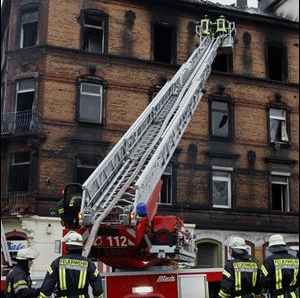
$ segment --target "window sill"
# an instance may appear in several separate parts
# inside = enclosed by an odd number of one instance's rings
[[[92,122],[81,120],[79,120],[77,119],[78,124],[80,125],[93,126],[102,127],[105,125],[102,123]]]
[[[279,149],[281,148],[285,149],[289,149],[291,147],[291,143],[289,141],[288,143],[284,142],[270,142],[269,140],[269,146],[274,147],[272,148],[276,148],[277,143],[279,145]]]
[[[215,142],[213,141],[220,142],[229,143],[233,142],[233,138],[231,137],[222,137],[210,135],[209,137],[209,141]]]
[[[232,207],[228,206],[214,205],[211,207],[214,209],[221,209],[219,210],[223,209],[228,210],[228,209],[232,209]]]

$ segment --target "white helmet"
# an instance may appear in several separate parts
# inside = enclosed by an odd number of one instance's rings
[[[239,249],[248,251],[247,250],[247,246],[245,240],[243,238],[236,236],[232,236],[229,240],[229,247],[233,249]]]
[[[66,244],[67,245],[79,246],[82,247],[83,245],[83,240],[82,235],[74,231],[71,231],[65,235],[63,239],[63,240]]]
[[[274,234],[276,235],[272,235],[269,239],[269,243],[268,247],[277,246],[281,245],[282,246],[286,246],[286,242],[284,240],[283,236],[279,234]]]
[[[16,259],[19,260],[32,260],[38,257],[39,253],[35,250],[34,249],[29,247],[29,248],[20,249],[17,253]]]

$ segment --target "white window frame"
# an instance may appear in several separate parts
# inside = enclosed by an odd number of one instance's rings
[[[270,108],[269,113],[269,119],[270,125],[269,123],[270,135],[270,141],[273,143],[280,143],[284,144],[289,142],[289,137],[287,127],[287,112],[285,109],[275,108]],[[272,131],[271,125],[271,121],[272,119],[275,120],[277,120],[285,123],[285,132],[287,140],[283,140],[282,136],[283,132],[283,128],[281,128],[281,140],[279,141],[273,141],[271,137]],[[284,112],[284,116],[280,116],[272,115],[272,110],[278,110]]]
[[[102,45],[100,54],[103,54],[104,53],[105,39],[105,22],[102,18],[101,21],[102,25],[101,26],[91,25],[87,24],[85,19],[84,21],[84,25],[83,23],[84,28],[89,28],[96,29],[100,31],[102,31],[103,35],[102,40]],[[101,18],[100,16],[99,18]],[[88,50],[87,52],[89,52]]]
[[[170,202],[161,202],[161,193],[160,191],[158,203],[160,205],[166,206],[170,206],[173,205],[173,180],[172,178],[173,174],[173,170],[172,166],[168,166],[163,174],[163,176],[169,176],[171,180],[171,184],[170,197]]]
[[[15,108],[15,116],[16,118],[16,115],[18,111],[17,112],[18,100],[18,95],[24,93],[34,92],[34,97],[35,95],[36,90],[35,86],[36,82],[33,78],[27,78],[29,79],[24,79],[17,81],[16,87],[16,91]],[[20,91],[20,83],[26,80],[32,80],[34,83],[34,88],[25,89],[21,89]],[[15,118],[14,124],[15,126],[16,124],[16,120]]]
[[[31,22],[27,22],[25,23],[21,22],[21,26],[20,39],[20,48],[23,49],[24,47],[23,43],[24,39],[24,24],[37,23],[38,23],[37,27],[39,25],[39,21],[29,21]],[[38,36],[39,38],[38,34],[39,35],[37,31],[36,44],[37,46],[38,42]],[[24,14],[28,13],[29,12],[25,12],[21,15],[21,19]],[[37,10],[36,10],[37,12],[39,11]]]
[[[213,204],[213,208],[222,208],[231,209],[232,207],[232,176],[233,168],[229,167],[225,167],[213,166],[212,169],[213,170],[212,175],[212,183],[216,182],[214,181],[221,182],[227,182],[228,186],[228,204],[226,205],[222,205],[214,204],[214,201]],[[228,173],[229,177],[214,176],[216,175],[213,173],[217,171],[227,173]],[[212,186],[212,201],[213,199],[213,184]]]
[[[80,114],[80,106],[79,109],[79,121],[85,122],[98,124],[102,124],[103,122],[103,85],[100,83],[82,82],[80,84],[80,99],[79,99],[81,102],[81,95],[86,95],[96,97],[100,97],[100,113],[99,122],[96,122],[82,119],[81,115]],[[99,93],[85,92],[83,90],[83,85],[89,85],[98,86],[99,88]]]
[[[272,188],[273,184],[280,185],[285,185],[287,189],[287,191],[286,196],[287,194],[286,202],[282,202],[282,206],[284,206],[284,210],[281,210],[281,212],[290,212],[291,203],[290,192],[290,181],[289,176],[290,178],[291,174],[286,172],[277,172],[273,171],[272,173],[271,171],[271,186]],[[273,182],[273,177],[278,177],[285,178],[287,182],[277,181]],[[272,189],[271,192],[271,200],[273,199],[272,194]],[[283,204],[284,203],[286,204]]]

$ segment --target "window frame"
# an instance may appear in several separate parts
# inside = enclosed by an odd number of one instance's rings
[[[280,42],[268,41],[266,41],[265,46],[265,60],[266,78],[269,80],[276,82],[281,82],[286,83],[288,80],[288,73],[289,69],[288,62],[288,55],[287,46]],[[269,47],[277,48],[281,48],[283,52],[283,56],[281,62],[282,73],[282,77],[281,80],[275,80],[270,78],[269,61],[270,60],[269,53]]]
[[[178,40],[178,28],[176,24],[170,23],[166,21],[152,21],[151,24],[151,58],[152,62],[157,63],[159,63],[169,65],[175,65],[177,64],[178,54],[178,50],[177,46]],[[155,26],[157,26],[158,25],[166,27],[171,28],[173,32],[172,31],[171,50],[171,59],[170,63],[166,62],[163,62],[155,60]]]
[[[107,14],[100,10],[92,9],[82,9],[80,13],[80,27],[81,25],[80,34],[80,50],[84,52],[85,53],[97,55],[107,55],[108,53],[108,47],[109,27],[109,18]],[[90,52],[85,50],[84,47],[84,40],[85,28],[87,27],[97,29],[95,28],[99,28],[99,26],[87,25],[85,25],[85,17],[88,15],[93,15],[99,17],[103,23],[103,32],[102,49],[101,53],[95,52]]]
[[[17,48],[22,49],[26,49],[34,47],[38,45],[39,45],[39,41],[40,23],[40,9],[39,4],[31,4],[21,7],[18,17],[18,25],[17,44]],[[24,36],[23,29],[22,16],[27,13],[31,13],[33,12],[37,12],[38,16],[37,23],[37,32],[36,41],[35,45],[33,45],[26,47],[23,46],[23,34]]]
[[[234,138],[234,106],[231,98],[229,97],[214,96],[210,96],[208,101],[209,105],[209,122],[208,126],[209,132],[209,140],[211,141],[232,142]],[[212,108],[213,102],[217,102],[226,103],[228,106],[229,123],[228,124],[228,136],[226,137],[219,136],[213,135],[213,122],[212,124],[213,118],[213,110]]]
[[[272,105],[268,107],[268,140],[269,144],[273,145],[277,143],[278,144],[284,145],[288,145],[291,143],[290,124],[289,112],[286,106],[274,106]],[[276,141],[272,141],[271,136],[271,119],[273,119],[281,121],[285,121],[286,128],[286,132],[288,137],[288,141],[282,141],[284,140]],[[274,110],[280,110],[284,112],[285,114],[285,118],[281,117],[271,116],[271,112],[272,108]]]
[[[78,180],[78,172],[79,168],[89,169],[93,169],[93,171],[95,170],[100,163],[100,157],[90,154],[78,154],[75,158],[74,176],[74,181],[75,183],[79,183]],[[95,166],[84,164],[81,163],[82,158],[83,159],[95,159],[95,161],[97,160],[96,164]]]
[[[225,51],[221,49],[219,49],[217,53],[216,57],[214,61],[215,62],[218,56],[224,55],[226,58],[226,65],[228,70],[226,71],[225,71],[214,69],[214,62],[212,65],[212,70],[213,72],[229,74],[233,73],[233,68],[234,64],[233,53],[232,51],[228,52]]]
[[[105,122],[105,98],[106,90],[107,86],[105,81],[103,79],[96,77],[85,77],[83,78],[79,78],[77,81],[77,91],[76,112],[76,120],[78,123],[87,124],[91,125],[104,126]],[[89,84],[100,85],[101,87],[101,111],[99,124],[98,122],[96,122],[83,119],[80,118],[80,108],[81,96],[82,84]]]
[[[217,209],[232,209],[233,207],[233,173],[234,169],[230,167],[229,167],[212,166],[211,173],[211,180],[210,178],[211,184],[210,190],[211,194],[211,204],[212,208]],[[222,182],[227,182],[228,188],[228,195],[227,199],[228,203],[227,205],[222,205],[214,204],[213,189],[213,184],[215,181]],[[230,177],[213,176],[215,172],[222,172],[228,174],[229,174]]]
[[[21,153],[23,153],[23,151],[17,151],[15,152],[10,153],[10,157],[8,167],[8,172],[7,189],[9,193],[13,193],[18,192],[26,193],[30,191],[31,187],[31,180],[32,162],[32,152],[28,151],[24,151],[29,153],[29,161],[25,162],[16,162],[15,159],[16,154]],[[28,168],[28,181],[27,190],[10,190],[12,189],[11,184],[12,186],[11,182],[12,168],[18,167],[19,166],[27,166]]]
[[[224,255],[223,246],[221,242],[217,240],[208,238],[204,239],[200,239],[196,241],[197,252],[198,250],[198,245],[205,244],[207,244],[206,243],[215,245],[218,247],[217,250],[217,261],[220,265],[220,267],[209,267],[212,268],[222,268],[224,265]],[[197,255],[197,268],[205,268],[198,265],[198,252]]]
[[[172,165],[168,165],[165,171],[162,176],[169,176],[170,182],[171,183],[170,188],[170,202],[165,203],[161,202],[161,191],[160,193],[158,203],[158,205],[163,206],[172,206],[174,203],[174,170]],[[166,174],[166,173],[169,169],[169,173]],[[162,186],[163,188],[163,185]]]
[[[287,213],[291,212],[291,181],[290,176],[291,178],[291,173],[287,172],[271,171],[269,180],[270,182],[270,208],[271,212],[278,213]],[[273,184],[280,185],[285,185],[287,189],[286,188],[286,193],[287,197],[286,202],[282,202],[283,210],[273,210],[272,206],[273,204],[273,199],[272,194],[273,196],[272,188],[273,190]],[[284,182],[277,181],[276,183],[273,183],[273,177],[284,178],[288,179],[286,183]]]

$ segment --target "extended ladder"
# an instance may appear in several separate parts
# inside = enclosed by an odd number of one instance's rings
[[[142,202],[146,205],[161,177],[181,139],[183,134],[193,115],[203,94],[204,85],[211,72],[211,67],[220,46],[233,47],[235,29],[234,23],[230,23],[228,33],[217,37],[201,37],[200,45],[194,52],[185,64],[184,63],[175,75],[160,91],[146,109],[114,147],[83,185],[83,196],[81,210],[83,224],[92,226],[88,239],[85,245],[83,255],[87,256],[94,242],[101,223],[120,224],[126,224],[130,215],[135,214],[137,205]],[[155,214],[148,215],[150,221]]]

